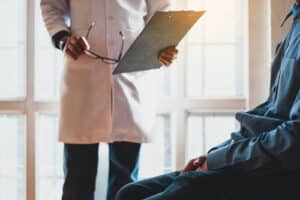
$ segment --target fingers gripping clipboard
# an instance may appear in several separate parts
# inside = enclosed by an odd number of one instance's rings
[[[129,48],[113,72],[115,74],[134,72],[147,70],[161,68],[158,58],[159,51],[167,47],[172,46],[177,46],[184,37],[193,26],[201,17],[206,11],[159,11],[153,16],[144,29],[137,38],[134,42]]]

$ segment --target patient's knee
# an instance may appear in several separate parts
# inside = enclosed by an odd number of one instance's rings
[[[134,193],[135,195],[137,191],[136,189],[137,189],[135,185],[131,183],[132,184],[128,184],[122,187],[118,192],[116,196],[116,200],[130,200],[128,199],[133,200],[137,198],[134,197]]]

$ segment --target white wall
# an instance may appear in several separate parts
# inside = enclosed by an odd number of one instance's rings
[[[287,14],[292,5],[295,0],[271,0],[271,33],[272,49],[272,53],[273,53],[275,48],[276,48],[277,43],[283,39],[286,33],[290,27],[292,19],[291,21],[291,19],[287,21],[287,23],[281,28],[280,26],[283,20]]]
[[[249,0],[249,101],[248,103],[250,108],[252,108],[263,102],[266,98],[268,93],[269,83],[269,68],[271,59],[271,55],[270,51],[271,41],[270,10],[270,0]]]
[[[281,24],[295,0],[249,0],[249,72],[250,76],[249,85],[249,106],[250,108],[254,107],[264,101],[268,95],[269,89],[270,68],[274,50],[279,42],[284,38],[290,26],[292,20],[287,21],[287,22],[283,28],[280,27]]]

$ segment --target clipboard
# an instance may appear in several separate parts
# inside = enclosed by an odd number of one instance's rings
[[[177,46],[184,37],[193,26],[203,15],[206,11],[191,11],[188,10],[184,11],[159,11],[155,13],[148,23],[144,29],[130,47],[116,67],[113,72],[113,74],[116,74],[143,71],[153,69],[157,69],[161,67],[161,65],[158,60],[158,55],[159,51],[167,47],[172,46]]]

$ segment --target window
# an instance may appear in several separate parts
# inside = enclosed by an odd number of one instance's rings
[[[140,177],[144,178],[181,168],[191,158],[197,156],[228,137],[230,133],[238,128],[234,118],[234,113],[247,108],[248,95],[247,84],[250,74],[248,74],[248,1],[234,0],[221,1],[217,0],[173,0],[177,9],[199,9],[208,11],[204,16],[189,33],[179,46],[180,52],[179,57],[171,69],[163,69],[161,74],[164,82],[161,89],[164,95],[159,108],[157,128],[153,131],[158,133],[158,140],[152,144],[146,144],[142,146]],[[57,117],[60,82],[63,69],[63,61],[61,53],[53,48],[49,37],[42,22],[38,0],[11,0],[0,2],[0,19],[2,26],[0,41],[0,55],[2,64],[0,68],[0,125],[2,138],[0,142],[0,200],[47,200],[60,199],[63,180],[63,170],[62,166],[63,146],[57,142]],[[102,152],[99,156],[108,156],[104,148],[100,148]],[[101,173],[105,173],[105,166],[101,166]],[[98,180],[97,184],[105,184]],[[96,186],[102,190],[104,186]]]
[[[208,10],[204,17],[192,31],[187,42],[187,60],[184,66],[187,66],[186,89],[187,96],[192,98],[215,97],[244,97],[245,91],[244,81],[245,61],[245,46],[246,42],[245,27],[247,16],[245,16],[246,5],[246,1],[229,0],[222,3],[216,0],[192,0],[187,3],[188,9],[195,9]]]
[[[0,1],[0,8],[1,16],[10,16],[8,17],[1,17],[0,21],[3,26],[1,30],[0,47],[1,62],[0,71],[1,69],[0,78],[0,97],[2,100],[15,99],[19,99],[24,98],[25,92],[24,84],[25,76],[24,70],[25,70],[25,16],[25,0],[13,0],[11,1]]]
[[[156,128],[155,132],[157,135],[157,140],[152,144],[145,144],[142,146],[142,150],[140,163],[141,163],[139,175],[140,178],[150,177],[166,172],[173,170],[172,159],[172,155],[173,151],[172,147],[170,127],[170,115],[159,115],[158,118],[157,128]]]
[[[174,79],[171,86],[173,88],[172,99],[175,106],[173,125],[171,131],[172,134],[176,133],[175,145],[176,149],[176,161],[175,166],[178,168],[182,167],[187,161],[206,152],[210,148],[229,138],[231,132],[235,131],[238,127],[234,118],[234,112],[247,109],[247,105],[248,91],[247,92],[248,70],[248,34],[248,1],[232,0],[222,2],[217,0],[177,0],[177,4],[179,8],[184,7],[188,9],[205,10],[207,11],[201,20],[192,29],[181,45],[180,59],[177,61],[177,65],[171,69],[175,72],[170,76]]]
[[[0,1],[0,10],[1,16],[0,23],[2,24],[0,42],[0,55],[1,61],[0,72],[0,101],[17,101],[23,99],[25,96],[25,86],[24,82],[25,78],[25,19],[25,1],[21,0],[14,0],[10,1]],[[0,144],[0,185],[1,189],[0,196],[0,200],[10,199],[13,200],[25,199],[25,175],[25,162],[25,127],[24,125],[25,117],[22,112],[11,112],[15,108],[14,103],[6,103],[4,109],[0,109],[0,133],[1,137]]]
[[[1,132],[0,134],[2,139],[0,141],[1,150],[0,153],[0,185],[1,189],[0,198],[2,200],[8,199],[17,200],[25,199],[25,175],[24,171],[25,167],[24,142],[25,142],[24,138],[25,134],[24,125],[24,119],[22,115],[6,115],[0,114],[0,124]]]
[[[193,114],[188,117],[188,130],[187,132],[188,136],[188,140],[187,144],[188,144],[186,153],[187,157],[187,162],[191,158],[193,158],[205,153],[206,152],[215,145],[219,144],[228,139],[230,133],[238,128],[238,123],[237,125],[233,114],[215,113],[207,114],[203,114]]]
[[[36,44],[36,48],[35,55],[35,84],[34,86],[35,100],[40,101],[46,102],[53,101],[57,101],[59,96],[59,91],[63,66],[63,58],[62,53],[55,49],[53,47],[51,40],[42,20],[40,13],[40,9],[39,4],[36,4],[36,14],[35,14],[37,22],[35,27],[36,41],[35,39]]]
[[[38,113],[36,116],[37,123],[36,136],[36,162],[37,160],[36,169],[36,183],[37,188],[36,192],[37,196],[37,199],[44,200],[52,200],[61,198],[61,194],[63,182],[63,172],[62,168],[63,164],[63,146],[57,142],[57,116],[53,114]]]

